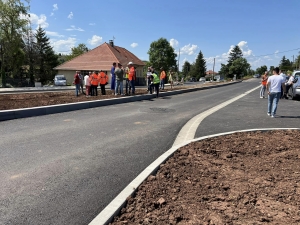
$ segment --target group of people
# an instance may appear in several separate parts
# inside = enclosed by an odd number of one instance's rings
[[[273,72],[273,76],[268,76],[268,71],[264,72],[266,73],[261,77],[261,83],[260,98],[265,98],[265,93],[267,90],[268,96],[268,108],[267,115],[272,117],[273,118],[275,117],[279,100],[280,99],[284,99],[282,98],[288,99],[288,94],[289,88],[293,85],[294,79],[293,75],[287,74],[289,75],[285,75],[285,71],[281,70],[277,67],[271,72]]]
[[[77,70],[74,76],[75,92],[76,96],[78,97],[81,88],[82,94],[86,95],[87,97],[92,96],[97,96],[98,94],[97,87],[100,85],[102,95],[106,95],[105,87],[108,83],[109,79],[107,72],[102,71],[96,71],[90,72],[84,76]],[[115,63],[114,61],[111,71],[111,89],[113,95],[124,95],[123,90],[123,81],[125,77],[126,83],[126,95],[135,94],[135,85],[136,75],[135,68],[132,62],[129,62],[125,70],[121,64],[122,63]],[[83,91],[83,86],[85,84],[86,92]]]
[[[161,72],[159,77],[157,73],[156,73],[153,67],[151,66],[152,67],[148,67],[148,70],[146,75],[147,87],[148,87],[147,91],[151,94],[153,93],[157,95],[156,96],[157,98],[159,94],[159,90],[164,90],[166,78],[166,73],[163,67],[160,68]],[[173,89],[173,78],[174,72],[171,70],[169,73],[168,81],[170,84],[171,89]]]
[[[78,97],[81,87],[82,93],[83,94],[84,94],[88,97],[91,96],[97,96],[98,94],[97,87],[100,85],[102,95],[106,95],[105,87],[108,83],[108,76],[105,72],[101,70],[100,72],[96,71],[90,72],[83,77],[83,75],[79,73],[81,72],[76,70],[76,74],[74,76],[75,92],[76,96]],[[83,84],[85,85],[86,90],[85,94],[83,89]]]
[[[116,95],[124,95],[123,88],[123,83],[124,77],[126,82],[125,87],[125,95],[135,95],[135,90],[136,72],[136,68],[132,62],[128,63],[126,68],[124,69],[120,62],[118,64],[114,62],[112,67],[111,70],[111,89],[113,94]]]

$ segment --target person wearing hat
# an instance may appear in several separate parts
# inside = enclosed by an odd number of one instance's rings
[[[135,92],[135,69],[132,62],[130,62],[128,63],[129,71],[128,77],[130,84],[130,86],[132,90],[132,93],[134,96]]]
[[[119,95],[124,95],[123,92],[123,81],[124,71],[122,67],[121,63],[118,63],[118,67],[115,70],[116,80],[115,95],[121,94]]]
[[[166,75],[165,71],[164,70],[162,66],[160,69],[161,70],[160,77],[160,89],[164,90],[164,86]]]

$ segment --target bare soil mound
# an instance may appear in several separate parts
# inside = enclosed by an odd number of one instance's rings
[[[106,90],[106,95],[101,95],[101,91],[98,89],[98,96],[87,97],[83,94],[80,94],[77,98],[75,95],[75,90],[73,91],[51,92],[38,92],[26,93],[4,94],[0,95],[0,110],[4,110],[24,108],[43,106],[62,104],[78,102],[89,101],[114,98],[125,97],[117,94],[117,96],[113,95],[111,90]],[[142,95],[147,94],[147,89],[136,89],[136,95]],[[174,87],[173,90],[179,90],[181,89],[192,88],[187,86],[181,86],[179,87]],[[167,89],[162,91],[163,92],[172,90],[171,89]]]
[[[205,140],[193,143],[179,149],[159,170],[155,176],[151,176],[139,187],[135,197],[129,197],[127,206],[121,210],[121,214],[115,219],[112,225],[131,224],[213,224],[217,225],[230,224],[300,224],[300,149],[299,145],[300,131],[288,130],[284,131],[254,132],[239,133]]]

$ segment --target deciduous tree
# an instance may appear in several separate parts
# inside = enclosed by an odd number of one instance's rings
[[[165,38],[161,38],[156,41],[155,41],[150,44],[150,48],[148,52],[149,56],[149,60],[151,64],[154,68],[158,70],[162,67],[167,71],[171,68],[176,68],[176,59],[177,55],[174,50],[174,49],[170,44]]]
[[[14,73],[18,71],[23,63],[24,57],[24,53],[22,48],[23,44],[22,39],[22,33],[26,30],[28,22],[29,22],[27,18],[29,7],[29,0],[7,0],[5,1],[1,0],[0,3],[0,59],[1,63],[0,68],[2,79],[2,85],[5,86],[6,84],[6,72]]]
[[[79,46],[71,48],[71,54],[66,56],[66,60],[70,60],[84,53],[89,51],[89,50],[85,44],[81,43],[79,44],[77,45]]]

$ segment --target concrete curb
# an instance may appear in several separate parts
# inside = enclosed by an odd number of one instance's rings
[[[4,121],[9,120],[36,116],[47,115],[57,113],[67,112],[77,110],[99,107],[110,105],[119,104],[137,101],[148,100],[155,98],[155,95],[146,94],[146,95],[131,96],[119,98],[107,99],[100,100],[79,102],[73,103],[54,105],[37,107],[17,109],[11,110],[0,110],[0,121]],[[240,83],[240,81],[236,82],[230,82],[223,84],[212,86],[185,89],[166,92],[160,93],[160,97],[164,97],[174,95],[202,90],[209,89]]]
[[[180,148],[194,142],[215,137],[227,135],[236,133],[247,132],[263,131],[282,130],[300,130],[300,128],[261,128],[259,129],[238,130],[236,131],[228,132],[211,135],[205,136],[187,141],[179,145],[174,146],[163,154],[152,163],[143,171],[126,187],[123,190],[115,199],[111,201],[111,203],[90,222],[89,225],[106,225],[113,221],[113,218],[119,214],[121,210],[126,204],[126,200],[129,196],[133,196],[138,189],[138,188],[142,183],[144,181],[151,175],[155,174],[159,168],[161,164],[165,162]]]

